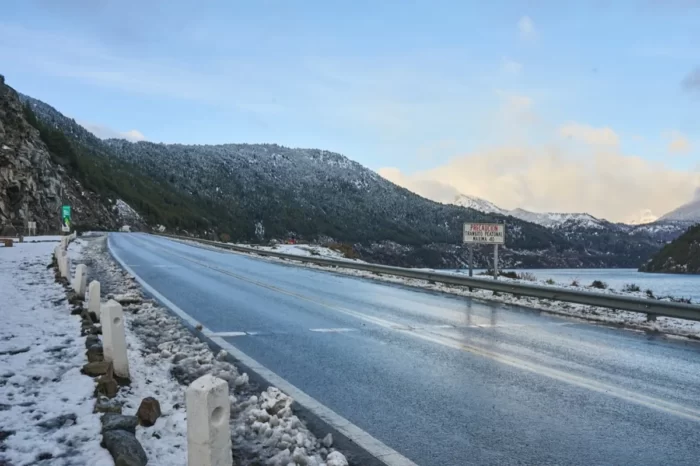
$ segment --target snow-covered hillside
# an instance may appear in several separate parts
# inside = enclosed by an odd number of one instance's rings
[[[453,204],[486,213],[495,213],[503,215],[509,215],[508,211],[497,206],[489,201],[475,196],[460,194],[454,199]]]

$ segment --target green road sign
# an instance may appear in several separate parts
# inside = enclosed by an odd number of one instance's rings
[[[62,208],[62,226],[64,231],[69,231],[71,226],[71,206],[67,205],[63,205]]]

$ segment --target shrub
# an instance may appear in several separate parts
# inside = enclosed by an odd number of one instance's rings
[[[593,288],[600,289],[607,289],[608,287],[607,283],[604,282],[599,280],[594,280],[591,284],[590,286]]]
[[[353,245],[344,243],[335,243],[328,246],[331,250],[337,251],[342,254],[345,258],[354,259],[358,259],[359,255],[354,249]]]
[[[635,284],[631,283],[633,284],[628,284],[624,285],[623,290],[623,291],[628,292],[637,292],[641,291],[639,286]]]
[[[522,279],[522,280],[535,282],[537,279],[535,275],[533,273],[529,272],[523,272],[518,275],[518,278]]]
[[[575,279],[571,282],[571,286],[574,287],[579,287],[580,285],[578,280],[576,279]]]
[[[651,289],[647,289],[645,292],[648,298],[653,298],[655,297],[653,291]]]
[[[225,233],[221,233],[220,236],[220,240],[223,242],[229,242],[231,239],[229,234]]]
[[[549,278],[550,279],[547,279],[545,283],[549,285],[554,285],[556,283],[553,279]]]

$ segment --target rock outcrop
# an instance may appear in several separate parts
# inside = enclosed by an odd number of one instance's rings
[[[60,230],[60,211],[62,203],[71,205],[73,223],[79,225],[99,226],[105,228],[112,228],[116,226],[115,215],[97,196],[85,190],[76,179],[68,175],[66,169],[54,161],[38,130],[28,122],[21,102],[16,91],[5,84],[4,80],[0,75],[0,234],[14,234],[23,233],[28,221],[36,221],[38,234],[56,232]]]

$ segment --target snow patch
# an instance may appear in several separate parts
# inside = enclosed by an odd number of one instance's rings
[[[101,436],[99,415],[93,413],[94,401],[94,383],[91,377],[80,374],[80,368],[86,363],[84,337],[80,337],[80,321],[71,315],[64,289],[55,282],[53,271],[46,267],[55,246],[52,242],[19,243],[12,247],[0,249],[0,295],[3,301],[2,310],[3,324],[0,328],[0,429],[0,464],[13,464],[17,465],[40,464],[57,466],[83,464],[111,466],[114,462],[108,452],[100,447]]]

